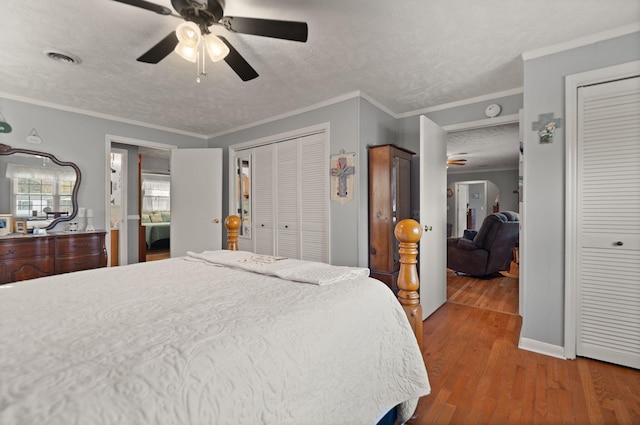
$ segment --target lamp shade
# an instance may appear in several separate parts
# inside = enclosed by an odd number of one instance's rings
[[[223,59],[229,54],[230,50],[228,46],[222,42],[222,40],[213,34],[208,34],[204,36],[204,41],[209,57],[214,63]]]
[[[175,47],[174,51],[183,58],[188,61],[195,63],[198,57],[198,53],[197,46],[193,47],[187,46],[180,41],[176,47]]]
[[[180,23],[176,29],[176,36],[180,42],[185,46],[195,48],[199,45],[201,37],[199,28],[194,22],[188,21],[186,22]]]

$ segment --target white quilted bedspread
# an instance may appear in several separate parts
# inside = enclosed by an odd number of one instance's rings
[[[425,366],[406,317],[390,290],[383,284],[366,276],[325,285],[301,283],[181,258],[121,267],[79,272],[0,286],[0,425],[196,424],[326,424],[371,425],[388,409],[402,402],[410,415],[418,398],[430,392]]]

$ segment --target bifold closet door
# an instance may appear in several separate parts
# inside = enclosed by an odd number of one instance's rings
[[[576,354],[640,369],[640,77],[578,88],[578,211],[577,224],[578,234],[577,339]]]
[[[325,132],[300,138],[299,142],[301,173],[300,180],[300,259],[312,261],[329,262],[328,256],[327,239],[329,215],[328,208],[329,198],[329,166]]]
[[[275,181],[274,177],[275,159],[275,145],[272,144],[256,147],[253,152],[252,167],[253,165],[252,192],[253,233],[252,237],[255,241],[255,253],[265,255],[274,255],[274,222],[275,218],[274,211]]]
[[[277,183],[276,190],[276,255],[291,258],[299,258],[299,236],[298,238],[300,208],[299,199],[300,166],[298,144],[298,139],[276,143],[276,179]]]

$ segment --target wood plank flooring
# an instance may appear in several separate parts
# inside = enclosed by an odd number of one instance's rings
[[[584,358],[564,360],[517,349],[522,320],[513,310],[514,299],[517,313],[517,279],[510,281],[498,278],[492,283],[503,282],[503,288],[489,288],[491,282],[453,275],[449,277],[449,301],[424,322],[423,335],[424,346],[423,352],[432,388],[431,395],[421,398],[416,412],[418,417],[410,422],[414,425],[442,424],[640,424],[640,371]],[[463,286],[469,289],[471,294],[462,293]],[[513,299],[505,302],[505,297]]]
[[[167,250],[161,250],[147,251],[146,256],[146,261],[153,261],[170,258],[170,252],[167,248]]]
[[[518,314],[519,296],[519,289],[518,278],[499,275],[490,279],[469,277],[470,276],[458,275],[448,268],[447,273],[447,300],[453,303],[467,305],[490,310],[500,311],[512,314]]]

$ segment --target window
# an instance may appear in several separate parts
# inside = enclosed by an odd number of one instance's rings
[[[36,216],[45,216],[47,212],[64,212],[71,213],[72,209],[72,204],[71,197],[74,185],[73,181],[60,181],[49,179],[13,178],[14,194],[14,201],[13,203],[14,215],[21,217],[32,216],[34,211]]]
[[[11,182],[11,213],[18,217],[47,217],[47,212],[64,213],[72,213],[72,196],[76,180],[75,172],[70,172],[58,167],[54,167],[46,160],[43,166],[39,166],[11,163],[7,164],[6,176]]]

